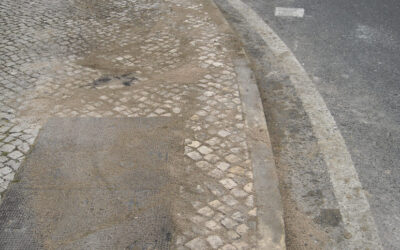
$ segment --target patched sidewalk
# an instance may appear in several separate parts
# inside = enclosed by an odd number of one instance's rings
[[[39,249],[85,249],[89,248],[148,249],[258,249],[261,239],[274,238],[275,231],[265,236],[269,229],[260,230],[259,203],[264,215],[269,213],[268,207],[254,187],[261,189],[269,186],[254,181],[254,155],[250,144],[252,140],[267,141],[268,137],[265,127],[252,128],[249,121],[243,90],[247,83],[238,77],[237,60],[245,60],[235,36],[212,2],[195,0],[147,1],[126,0],[20,1],[5,0],[0,3],[0,32],[5,35],[0,42],[0,116],[0,189],[2,201],[0,208],[0,248],[34,246]],[[278,245],[285,243],[282,228],[278,226]],[[280,209],[269,216],[281,223]],[[261,158],[256,165],[271,164],[271,159]],[[277,192],[274,182],[270,190]]]

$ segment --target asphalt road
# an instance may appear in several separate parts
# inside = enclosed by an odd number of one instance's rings
[[[361,182],[366,192],[373,216],[383,245],[385,249],[400,249],[400,115],[400,15],[400,2],[393,0],[356,0],[352,1],[282,0],[271,1],[251,0],[245,2],[268,23],[292,51],[314,82],[318,90],[324,99],[343,136]],[[276,91],[277,85],[273,81],[284,81],[284,76],[272,81],[261,74],[268,74],[272,66],[261,61],[268,58],[260,52],[261,42],[239,19],[222,1],[216,1],[234,27],[240,34],[249,54],[253,57],[261,91],[269,92],[264,95],[266,115],[277,157],[292,158],[277,164],[281,172],[285,164],[289,167],[314,165],[314,169],[324,167],[315,155],[312,160],[305,161],[302,155],[310,150],[303,148],[312,147],[312,136],[307,139],[299,138],[284,142],[286,135],[306,134],[310,132],[307,128],[308,124],[304,119],[300,106],[294,97],[292,113],[285,117],[278,113],[286,108],[276,106],[281,102],[276,95],[282,94],[282,98],[290,98],[290,91]],[[320,188],[322,195],[314,195],[313,202],[304,201],[304,194],[311,191],[295,191],[296,180],[302,183],[297,190],[305,189],[304,171],[289,169],[288,174],[283,174],[283,191],[289,190],[290,194],[283,194],[283,199],[290,197],[303,212],[314,221],[319,217],[310,210],[314,206],[321,210],[325,205],[309,205],[323,199],[323,203],[331,202],[331,207],[335,207],[335,199],[330,193],[329,180],[323,172],[317,179],[325,183],[326,188]],[[305,9],[304,18],[275,17],[274,13],[275,7],[292,7]],[[336,224],[326,219],[320,223],[331,239],[335,238],[333,245],[339,246],[346,237],[339,239],[343,229],[327,230]],[[295,149],[289,149],[288,144],[298,142],[302,139],[310,141]],[[289,235],[289,248],[296,248],[297,241]],[[295,235],[296,230],[292,228],[288,232]],[[291,156],[282,156],[285,152]],[[285,185],[291,186],[286,190]],[[291,203],[284,202],[287,206]]]

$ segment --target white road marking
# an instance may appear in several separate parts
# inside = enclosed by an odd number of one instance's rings
[[[275,10],[275,16],[292,17],[298,17],[302,18],[304,15],[304,9],[302,8],[292,8],[280,7],[276,7]]]
[[[290,79],[296,90],[298,95],[302,102],[305,110],[309,117],[322,154],[326,163],[336,198],[338,202],[345,229],[350,233],[346,240],[350,249],[383,249],[370,208],[368,201],[359,179],[350,155],[348,151],[344,140],[339,130],[333,117],[327,107],[322,97],[309,77],[306,72],[291,51],[274,31],[263,21],[261,17],[248,6],[239,0],[227,0],[262,38],[274,54],[278,59],[279,66],[290,75]]]

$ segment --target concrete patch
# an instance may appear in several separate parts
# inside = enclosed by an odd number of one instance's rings
[[[28,156],[22,172],[11,186],[0,208],[0,249],[98,249],[102,248],[133,249],[169,249],[174,231],[174,227],[171,209],[173,194],[177,192],[173,179],[169,173],[169,168],[178,166],[183,155],[183,140],[180,134],[182,130],[181,124],[174,119],[165,118],[117,119],[78,118],[74,119],[52,119],[45,125],[31,154]]]

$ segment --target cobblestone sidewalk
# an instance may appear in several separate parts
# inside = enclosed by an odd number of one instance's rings
[[[111,1],[99,0],[3,0],[0,4],[0,93],[0,191],[4,194],[24,158],[29,152],[41,127],[49,117],[175,117],[185,122],[184,160],[185,166],[180,177],[178,200],[174,214],[178,230],[174,236],[174,249],[252,249],[256,247],[256,210],[252,170],[246,142],[245,126],[233,60],[238,47],[232,34],[215,9],[208,1],[192,0],[115,0]]]

